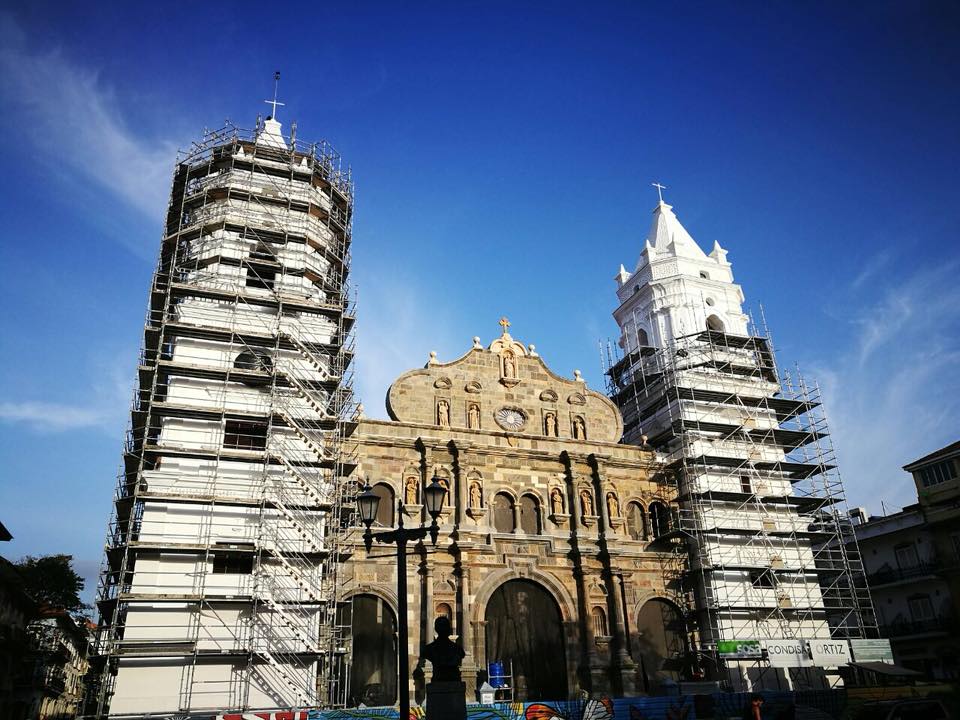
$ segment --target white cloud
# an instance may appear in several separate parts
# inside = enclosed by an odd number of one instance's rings
[[[24,425],[32,431],[40,433],[53,433],[77,430],[99,430],[114,437],[126,425],[133,384],[133,379],[129,359],[136,356],[135,350],[129,349],[109,355],[105,353],[94,360],[92,376],[98,378],[88,392],[89,399],[82,403],[72,404],[39,400],[7,400],[0,402],[0,422]]]
[[[103,422],[104,418],[102,411],[92,408],[60,404],[59,403],[29,402],[0,402],[0,419],[7,422],[23,422],[35,430],[53,432],[98,426]]]
[[[425,364],[428,359],[430,350],[437,350],[441,360],[450,360],[446,353],[454,351],[464,352],[471,344],[453,343],[441,310],[436,304],[430,305],[413,290],[419,284],[405,281],[398,277],[385,281],[379,280],[360,293],[360,320],[357,326],[356,394],[363,403],[365,416],[383,419],[387,417],[385,406],[386,391],[391,383],[402,373]],[[364,308],[375,309],[365,313]]]
[[[0,17],[0,92],[6,112],[17,115],[16,124],[45,160],[65,164],[71,173],[99,184],[154,221],[165,207],[176,146],[168,140],[146,140],[139,137],[127,127],[112,91],[100,78],[97,72],[73,62],[58,49],[40,50],[29,46],[25,34],[9,15]]]
[[[813,370],[822,382],[832,432],[850,504],[868,506],[874,512],[880,512],[882,499],[889,510],[917,501],[911,477],[900,469],[904,464],[960,438],[960,285],[956,281],[960,262],[954,261],[911,273],[895,284],[854,284],[854,299],[846,305],[854,315],[849,344],[833,362],[816,362]]]

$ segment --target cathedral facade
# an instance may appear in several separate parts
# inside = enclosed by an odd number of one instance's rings
[[[654,538],[671,534],[675,489],[659,471],[651,448],[620,444],[624,425],[617,407],[603,394],[590,390],[577,371],[572,379],[552,373],[533,347],[512,339],[503,320],[503,333],[485,348],[478,338],[461,358],[444,364],[432,353],[425,367],[404,373],[390,387],[386,401],[390,420],[361,419],[354,437],[358,444],[358,478],[367,479],[381,500],[377,525],[392,527],[402,512],[407,526],[430,522],[422,505],[422,490],[436,476],[449,490],[440,522],[440,541],[411,548],[408,563],[408,622],[414,697],[420,700],[431,669],[421,658],[436,616],[448,616],[466,653],[462,671],[469,695],[485,680],[493,662],[503,667],[501,698],[528,699],[575,697],[582,692],[632,695],[651,691],[678,672],[686,651],[686,635],[672,580],[682,561],[669,547],[658,548]],[[352,557],[344,571],[347,623],[352,627],[351,703],[392,704],[396,697],[397,566],[392,545],[365,551],[359,528],[352,535]]]

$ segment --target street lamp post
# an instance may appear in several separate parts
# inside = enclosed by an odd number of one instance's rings
[[[405,528],[403,524],[404,510],[402,500],[398,502],[398,521],[396,529],[374,533],[370,529],[376,517],[381,498],[373,492],[368,480],[363,490],[357,497],[358,510],[365,529],[363,537],[366,549],[369,554],[374,540],[384,544],[397,544],[398,569],[397,595],[398,599],[398,681],[400,720],[409,720],[409,663],[408,648],[406,553],[407,542],[423,540],[428,534],[435,546],[439,532],[437,519],[442,509],[447,491],[436,476],[424,490],[426,508],[431,518],[430,527]]]

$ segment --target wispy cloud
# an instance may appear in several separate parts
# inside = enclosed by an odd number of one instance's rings
[[[175,145],[172,141],[140,138],[127,126],[112,89],[103,82],[96,71],[71,60],[59,49],[38,49],[30,46],[24,32],[9,15],[0,15],[0,92],[6,113],[16,113],[19,119],[17,125],[39,153],[48,155],[47,159],[66,164],[72,174],[95,182],[155,221],[165,206]]]
[[[117,432],[123,428],[127,417],[133,385],[128,359],[135,356],[135,351],[129,349],[110,356],[103,355],[95,360],[92,374],[97,380],[91,385],[86,402],[72,404],[39,400],[26,400],[6,399],[0,402],[0,422],[7,424],[20,424],[37,433],[55,433],[76,430],[98,430],[115,437]]]
[[[831,362],[819,361],[813,369],[821,381],[850,502],[879,512],[881,498],[889,508],[915,502],[915,491],[909,476],[901,470],[903,464],[960,438],[960,285],[956,282],[960,261],[952,260],[935,267],[926,267],[906,275],[894,283],[853,283],[852,298],[844,298],[853,316],[849,345]]]
[[[357,359],[356,390],[368,417],[386,419],[385,398],[390,384],[402,373],[425,364],[431,350],[436,350],[442,362],[451,360],[449,353],[466,351],[470,346],[468,337],[456,344],[447,330],[448,324],[436,304],[431,304],[414,290],[419,284],[396,277],[391,281],[386,281],[380,280],[360,292],[361,319],[357,327]],[[365,312],[363,308],[379,308],[382,310]]]
[[[54,432],[97,426],[103,423],[104,417],[102,410],[85,407],[67,405],[56,403],[32,402],[0,402],[0,419],[7,422],[23,422],[35,430]]]
[[[871,258],[866,261],[860,272],[854,279],[851,284],[852,290],[860,290],[866,282],[878,274],[893,258],[893,252],[889,250],[885,250],[877,253]]]

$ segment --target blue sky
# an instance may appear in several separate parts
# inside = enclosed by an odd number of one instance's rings
[[[957,438],[960,427],[960,92],[960,14],[955,3],[551,3],[155,4],[10,3],[0,18],[0,89],[4,168],[0,359],[0,518],[16,536],[2,554],[70,552],[89,578],[98,565],[130,400],[150,274],[154,265],[175,150],[227,117],[249,128],[272,90],[272,72],[282,71],[280,121],[297,120],[299,138],[330,140],[353,166],[357,185],[353,269],[360,300],[358,386],[369,415],[380,416],[389,380],[437,351],[441,361],[461,355],[475,334],[489,341],[506,313],[516,338],[534,343],[551,368],[568,375],[579,367],[593,388],[603,385],[597,340],[615,337],[613,276],[620,264],[635,265],[656,199],[653,180],[669,186],[664,195],[701,246],[724,245],[751,308],[762,302],[784,366],[798,364],[823,383],[850,501],[876,511],[910,502],[913,488],[899,466]]]

